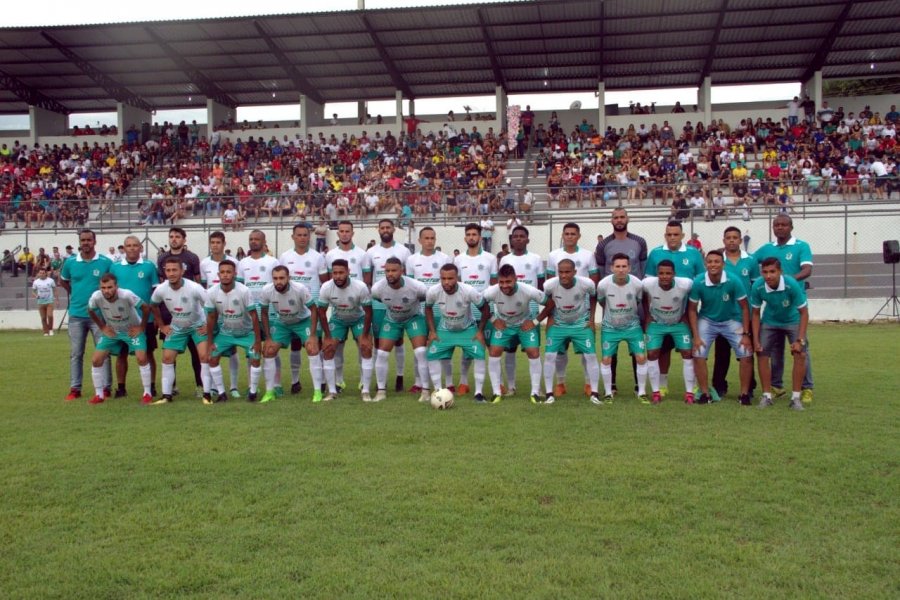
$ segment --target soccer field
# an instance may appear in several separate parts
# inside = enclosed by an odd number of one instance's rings
[[[737,405],[735,367],[728,400],[713,406],[687,406],[676,400],[646,407],[626,393],[611,406],[595,407],[586,398],[569,395],[550,407],[528,403],[527,362],[520,358],[517,396],[498,405],[476,405],[462,396],[451,411],[434,411],[406,393],[379,404],[363,404],[355,391],[330,404],[312,405],[304,360],[304,394],[261,405],[232,400],[224,405],[205,406],[189,392],[168,406],[140,406],[137,368],[129,373],[129,399],[88,406],[89,368],[85,398],[67,405],[68,341],[65,335],[47,339],[34,332],[3,332],[2,387],[0,595],[7,598],[260,597],[481,597],[522,598],[795,597],[892,598],[900,597],[900,476],[898,326],[815,325],[810,333],[816,380],[815,401],[804,413],[791,412],[783,400],[767,411]],[[569,387],[581,387],[580,361],[570,360]],[[619,389],[629,389],[633,379],[622,360]],[[178,365],[183,389],[190,380],[188,359]],[[348,382],[356,382],[355,360],[348,351]],[[680,363],[675,360],[672,380],[680,380]]]

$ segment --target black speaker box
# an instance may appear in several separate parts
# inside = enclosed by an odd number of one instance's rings
[[[896,240],[885,240],[883,243],[883,260],[885,264],[891,264],[900,263],[900,243]]]

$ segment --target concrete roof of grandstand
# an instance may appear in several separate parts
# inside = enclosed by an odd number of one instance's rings
[[[900,2],[893,0],[541,0],[520,2],[158,22],[0,29],[0,113],[23,113],[31,104],[59,112],[114,110],[118,100],[150,110],[204,106],[208,97],[230,106],[292,103],[302,93],[319,102],[394,98],[397,89],[407,98],[493,94],[498,84],[510,94],[594,90],[602,79],[607,90],[698,86],[709,75],[715,85],[804,81],[820,69],[824,79],[900,75]]]

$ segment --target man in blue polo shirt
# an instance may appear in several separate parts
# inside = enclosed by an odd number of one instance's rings
[[[87,336],[90,331],[96,346],[101,334],[100,329],[91,320],[88,311],[88,302],[92,294],[98,290],[101,277],[111,270],[111,262],[109,258],[95,251],[96,237],[94,232],[88,229],[79,232],[79,252],[65,260],[60,275],[60,283],[69,295],[69,311],[68,330],[70,341],[70,391],[64,400],[71,401],[81,397],[83,374],[83,361]],[[104,398],[110,395],[111,376],[108,358],[104,363],[105,381]]]

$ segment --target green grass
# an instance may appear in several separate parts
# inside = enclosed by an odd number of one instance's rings
[[[210,407],[183,395],[169,406],[139,407],[136,368],[130,374],[131,398],[94,406],[62,402],[68,382],[68,338],[44,338],[34,333],[3,332],[0,449],[0,595],[10,598],[255,597],[462,597],[611,598],[781,597],[892,598],[900,597],[898,404],[900,339],[896,326],[818,325],[811,332],[817,389],[813,406],[802,414],[789,411],[782,400],[770,411],[742,408],[731,398],[719,405],[689,407],[676,400],[651,408],[628,398],[598,409],[582,398],[566,397],[551,407],[527,403],[527,364],[519,365],[519,398],[481,407],[462,397],[452,411],[434,411],[405,394],[378,405],[362,405],[356,394],[329,405],[311,405],[307,392],[262,406],[236,401]],[[569,384],[581,382],[579,361],[571,360]],[[620,368],[622,390],[631,387],[630,370]],[[179,379],[189,381],[189,362],[181,361]],[[675,362],[673,380],[680,380],[680,364]]]

